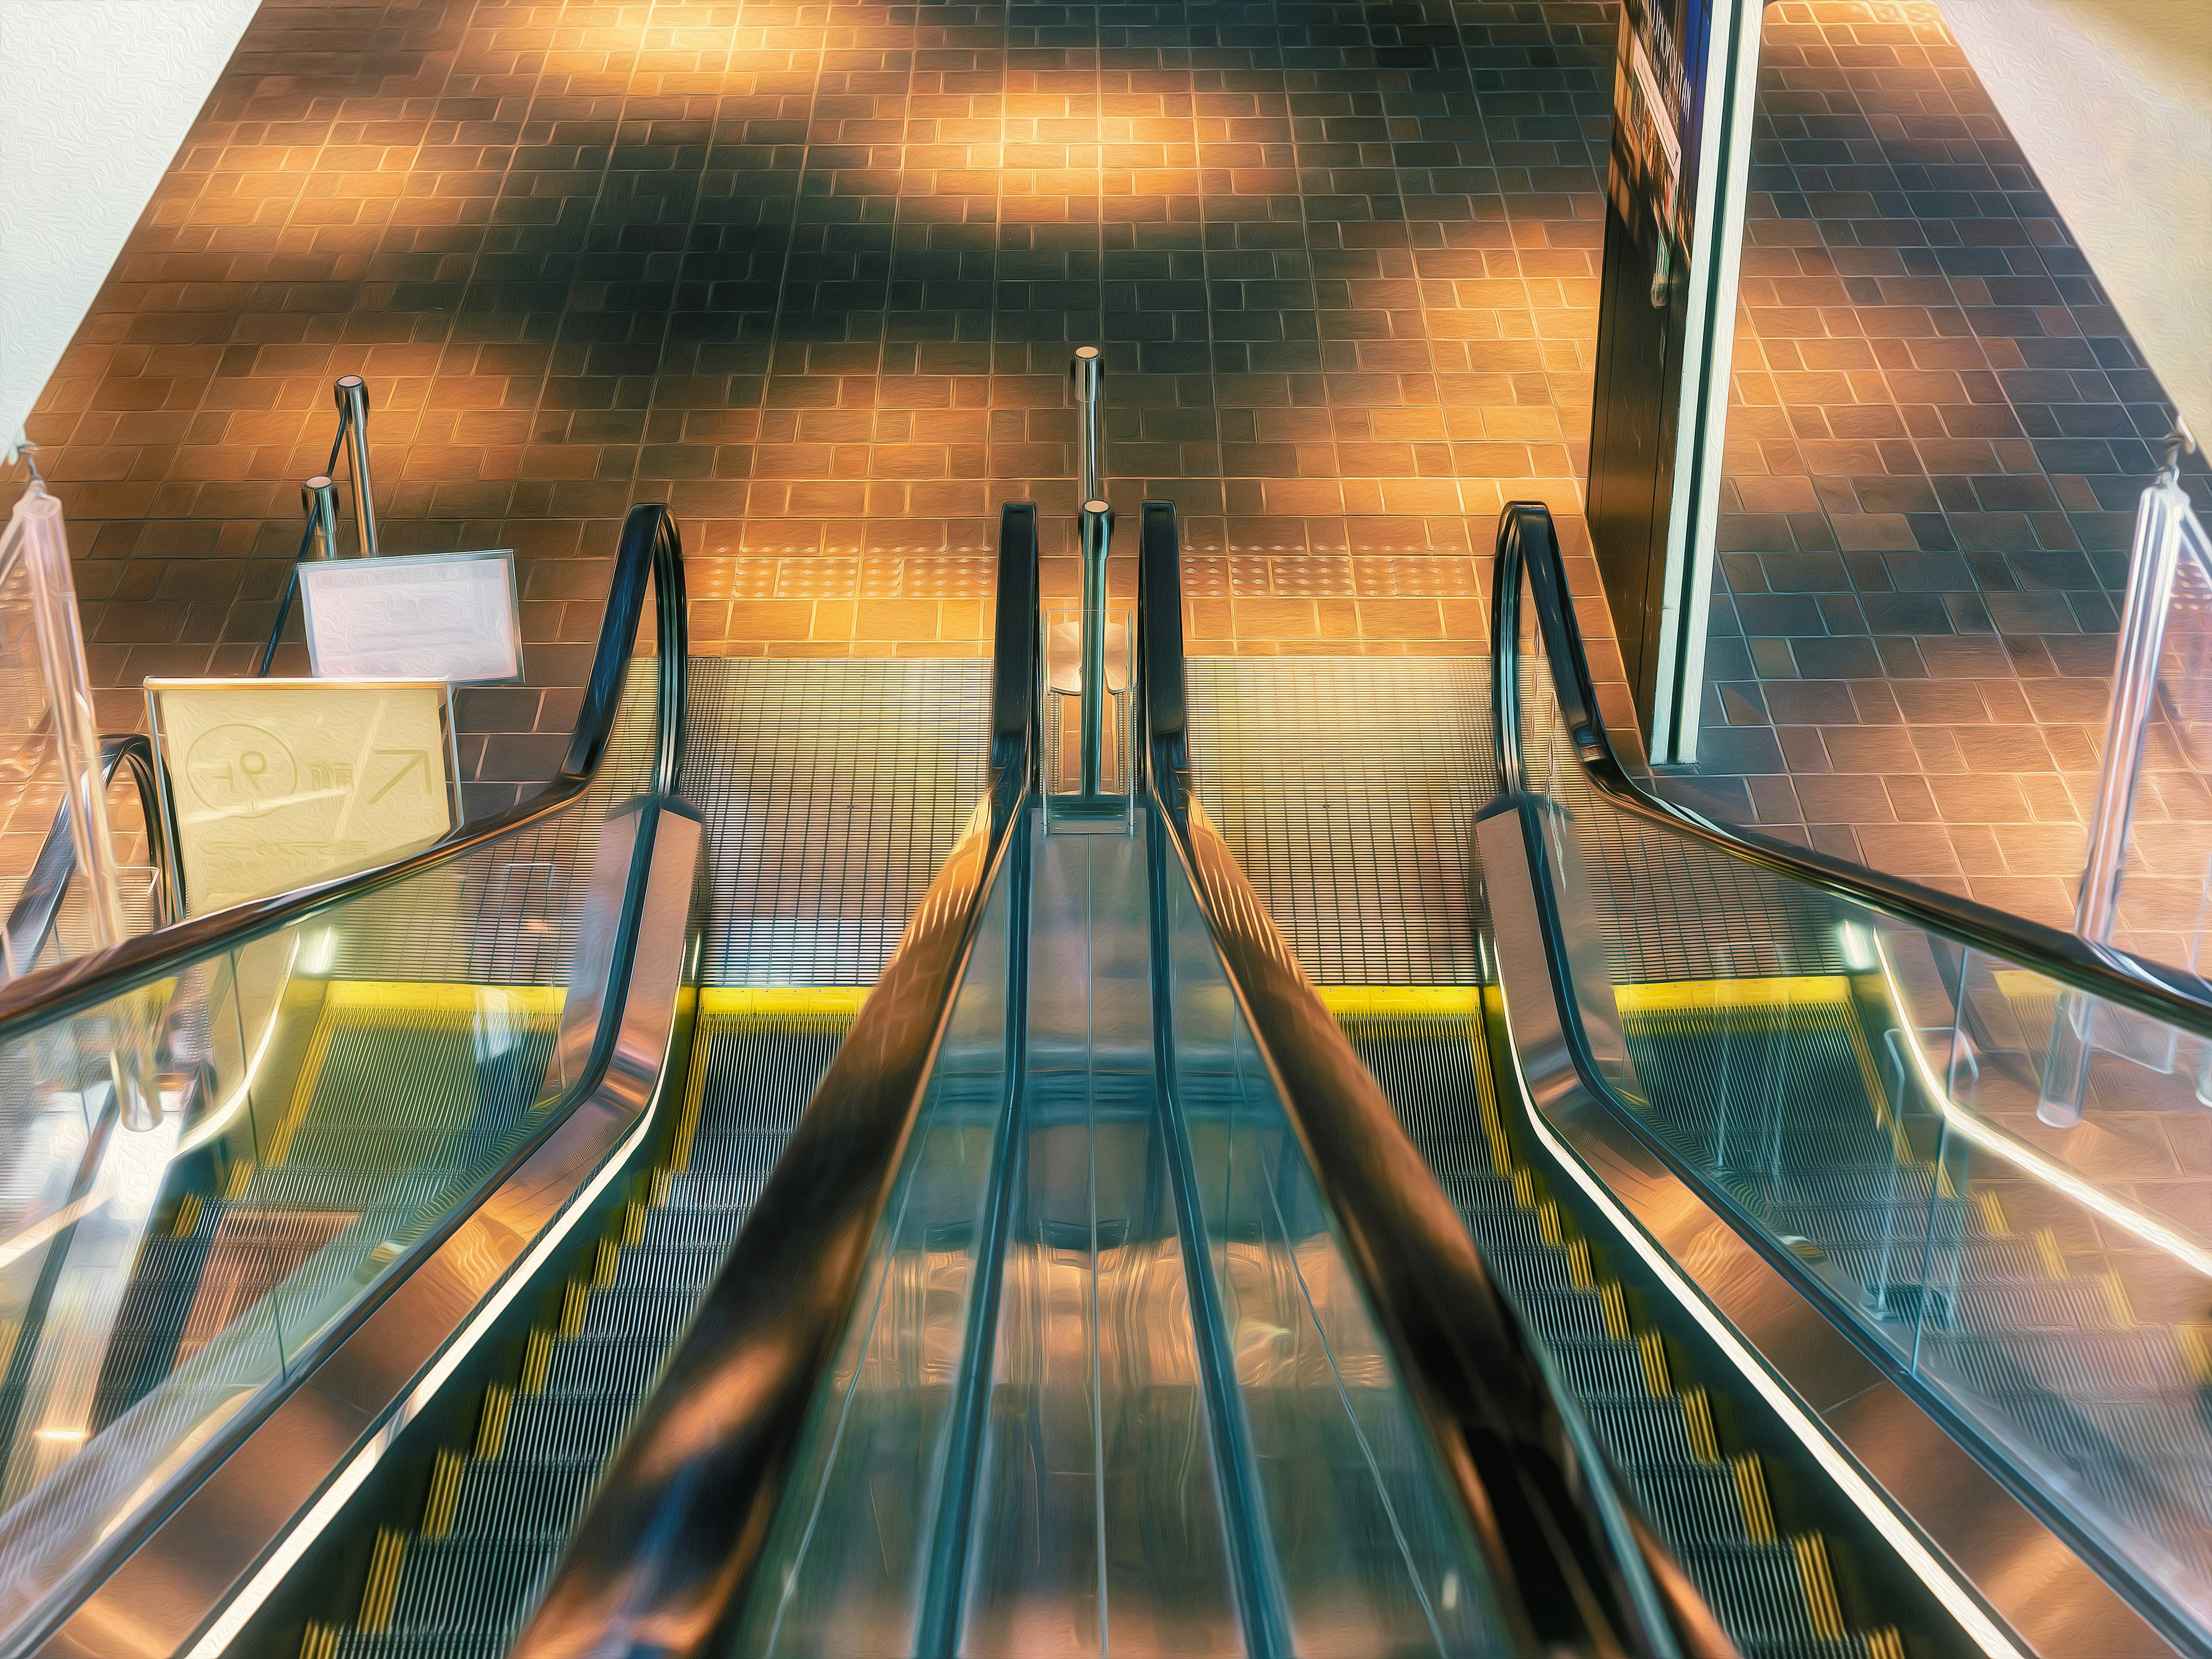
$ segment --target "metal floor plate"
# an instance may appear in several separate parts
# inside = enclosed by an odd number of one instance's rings
[[[584,888],[588,882],[600,829],[611,811],[651,787],[654,750],[655,667],[650,658],[634,662],[601,769],[586,795],[556,817],[495,845],[425,872],[346,906],[336,919],[331,977],[339,979],[414,980],[453,983],[558,985],[565,981],[573,957]]]
[[[1194,788],[1266,906],[1316,982],[1347,984],[1474,984],[1479,975],[1468,890],[1474,814],[1496,795],[1487,658],[1194,658],[1186,665]]]
[[[700,979],[706,985],[872,985],[987,784],[990,662],[981,659],[694,659],[689,672],[684,794],[705,817],[713,894]]]

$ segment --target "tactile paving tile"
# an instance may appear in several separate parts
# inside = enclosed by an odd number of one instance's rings
[[[1193,659],[1187,673],[1194,787],[1262,901],[1312,976],[1322,983],[1476,983],[1478,965],[1469,895],[1474,814],[1496,795],[1487,659]]]
[[[872,985],[987,786],[990,663],[977,659],[720,659],[692,661],[688,696],[684,793],[705,816],[712,880],[711,909],[701,973],[702,984]]]

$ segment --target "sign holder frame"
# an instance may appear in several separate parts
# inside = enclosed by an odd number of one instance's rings
[[[360,571],[421,569],[433,566],[501,562],[507,571],[508,645],[515,672],[509,676],[447,680],[448,684],[465,688],[517,685],[526,682],[519,580],[512,548],[386,556],[305,562],[298,568],[303,627],[313,677],[320,679],[349,679],[356,677],[325,671],[317,629],[316,586],[328,574],[347,575]]]
[[[249,679],[220,677],[150,678],[143,683],[161,823],[148,830],[161,836],[172,879],[174,911],[179,918],[193,915],[179,816],[179,804],[171,775],[169,738],[161,720],[161,696],[168,692],[261,690],[424,690],[435,696],[440,726],[439,751],[443,762],[441,779],[447,822],[447,830],[425,845],[432,845],[458,831],[465,823],[453,684],[431,679],[276,678]],[[347,867],[335,867],[313,878],[317,884],[351,872]]]

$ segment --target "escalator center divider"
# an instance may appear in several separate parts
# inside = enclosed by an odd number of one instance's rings
[[[1012,627],[1002,602],[994,679],[994,755],[989,789],[929,888],[790,1139],[660,1380],[606,1472],[513,1653],[530,1656],[645,1646],[670,1658],[708,1651],[743,1608],[763,1559],[810,1413],[859,1294],[869,1249],[890,1198],[990,897],[1021,837],[1011,833],[1030,801],[1033,750],[1018,713],[1035,681],[1038,640],[1032,601],[1029,627]],[[1002,518],[1000,592],[1036,594],[1035,515],[1016,504]]]

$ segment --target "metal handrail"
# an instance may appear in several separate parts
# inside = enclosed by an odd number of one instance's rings
[[[894,1190],[988,904],[1010,857],[1020,857],[1033,763],[1024,720],[1033,706],[1036,656],[1034,510],[1016,503],[1002,517],[1000,647],[1013,654],[994,662],[992,787],[930,887],[806,1109],[665,1373],[603,1478],[513,1656],[653,1651],[670,1659],[709,1652],[732,1610],[741,1607],[764,1558],[813,1401],[832,1363],[862,1284],[870,1244]],[[1006,605],[1031,595],[1026,627],[1006,623]]]
[[[11,958],[19,963],[33,963],[52,936],[68,883],[75,872],[75,846],[65,800],[56,813],[23,888],[9,913],[4,927]],[[151,857],[155,869],[155,926],[163,926],[173,920],[173,879],[168,863],[167,839],[160,833],[161,815],[151,742],[143,734],[108,735],[101,739],[102,786],[110,786],[118,770],[127,766],[136,784]]]
[[[1539,501],[1510,502],[1500,515],[1494,570],[1492,673],[1498,762],[1505,793],[1522,793],[1519,702],[1521,587],[1526,573],[1557,702],[1577,763],[1592,787],[1624,812],[1705,845],[1729,857],[2034,971],[2054,981],[2124,1006],[2198,1036],[2212,1036],[2212,981],[1936,890],[1749,830],[1727,828],[1647,791],[1620,763],[1601,720],[1547,507]]]
[[[659,658],[656,743],[651,792],[673,795],[679,787],[687,629],[680,535],[666,505],[646,502],[632,508],[624,524],[592,669],[562,769],[538,794],[385,866],[184,920],[95,953],[26,975],[0,988],[0,1043],[174,972],[213,951],[296,925],[551,818],[575,801],[591,785],[611,738],[650,581],[653,589]]]
[[[1141,605],[1151,798],[1165,840],[1189,879],[1237,1002],[1334,1218],[1338,1237],[1438,1452],[1440,1466],[1502,1588],[1515,1598],[1541,1650],[1723,1659],[1735,1650],[1656,1536],[1638,1522],[1572,1403],[1549,1384],[1537,1344],[1490,1277],[1457,1211],[1317,994],[1227,846],[1188,788],[1177,552],[1171,507],[1148,503]]]

